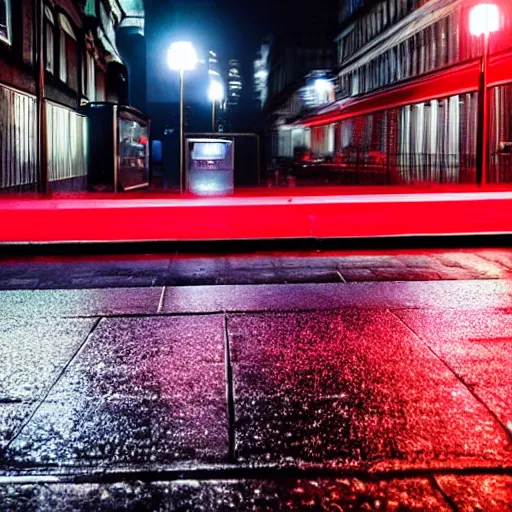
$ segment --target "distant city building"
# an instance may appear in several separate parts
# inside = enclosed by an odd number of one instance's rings
[[[240,69],[240,62],[236,59],[232,59],[229,61],[228,74],[228,91],[227,104],[228,110],[232,110],[235,107],[240,103],[241,92],[243,87]]]
[[[214,77],[220,79],[220,75],[219,64],[217,55],[214,51],[210,50],[209,52],[208,61],[208,69],[210,77]]]
[[[259,52],[254,62],[254,74],[253,78],[254,86],[254,98],[256,101],[259,108],[263,109],[267,99],[268,95],[269,58],[271,43],[270,38],[268,38],[263,41]]]
[[[261,104],[266,116],[266,135],[267,161],[288,160],[294,158],[296,150],[310,145],[308,134],[303,128],[296,129],[294,123],[306,113],[334,101],[334,70],[336,63],[336,51],[334,40],[337,29],[336,17],[338,2],[334,0],[326,0],[325,8],[310,12],[307,19],[295,19],[288,31],[275,36],[271,41],[263,40],[261,54],[255,63],[255,89],[259,92]]]

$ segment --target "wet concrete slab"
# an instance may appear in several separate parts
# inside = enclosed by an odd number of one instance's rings
[[[20,428],[22,424],[28,417],[32,409],[33,405],[20,402],[21,403],[0,403],[0,461],[1,459],[3,450],[12,439],[16,431]]]
[[[280,311],[334,309],[350,307],[367,308],[441,308],[463,310],[512,307],[512,283],[505,281],[432,281],[428,282],[359,283],[332,283],[310,284],[223,286],[170,287],[166,291],[162,312],[171,313],[190,313],[234,311]]]
[[[96,323],[96,319],[92,318],[82,319],[58,319],[46,318],[32,319],[3,317],[0,323],[0,402],[29,402],[39,399],[42,393],[54,380],[86,338]]]
[[[396,315],[402,319],[414,332],[418,333],[426,343],[496,415],[512,437],[512,314],[508,309],[499,311],[475,311],[471,312],[459,311],[395,311]]]
[[[511,448],[507,435],[489,412],[452,373],[404,324],[389,312],[345,310],[340,312],[292,313],[229,316],[228,328],[234,373],[236,455],[240,461],[251,464],[317,464],[334,467],[391,468],[499,464],[510,460]]]
[[[478,475],[466,476],[440,475],[435,478],[438,486],[456,508],[459,512],[473,512],[477,511],[494,512],[508,512],[512,511],[512,476],[508,475]]]
[[[0,452],[9,442],[14,434],[33,409],[55,382],[64,368],[84,341],[96,323],[96,319],[48,319],[30,320],[22,318],[3,317],[0,323]]]
[[[450,250],[427,250],[415,251],[399,250],[375,251],[319,250],[272,251],[248,253],[240,252],[193,253],[181,252],[177,249],[166,254],[126,255],[88,255],[3,257],[0,272],[0,290],[33,289],[88,289],[116,287],[129,288],[133,287],[249,284],[338,282],[340,273],[346,281],[392,281],[509,279],[512,275],[510,271],[512,256],[510,251],[497,249],[456,251]]]
[[[497,261],[490,261],[490,260],[475,254],[464,252],[443,252],[434,256],[443,266],[448,267],[464,268],[473,272],[481,278],[494,278],[499,279],[508,278],[510,274],[509,270]]]
[[[219,316],[181,317],[123,318],[103,319],[87,343],[5,454],[6,464],[12,466],[55,465],[99,465],[113,463],[165,463],[190,460],[220,462],[227,458],[228,431],[223,336],[223,318]]]
[[[108,511],[121,510],[152,510],[181,512],[234,510],[239,511],[334,511],[422,511],[451,512],[451,508],[441,493],[428,478],[412,478],[366,481],[353,478],[295,480],[286,478],[277,480],[233,480],[154,482],[150,483],[141,482],[104,484],[30,484],[0,485],[0,498],[3,502],[5,511],[16,511],[20,507],[27,511],[82,510]]]
[[[84,399],[71,401],[73,397],[67,402],[50,400],[45,401],[30,422],[5,452],[5,465],[9,467],[58,466],[66,465],[99,467],[111,464],[127,464],[170,463],[188,461],[221,462],[227,458],[227,424],[224,401],[194,402],[186,399],[166,398],[141,399],[133,397],[121,397],[109,399]]]
[[[162,291],[162,287],[148,287],[146,288],[120,288],[98,289],[68,290],[32,290],[0,291],[0,316],[24,317],[28,318],[74,316],[95,316],[133,314],[153,314],[157,312],[159,302]]]

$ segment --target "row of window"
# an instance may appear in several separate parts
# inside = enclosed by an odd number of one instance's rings
[[[73,90],[78,91],[80,85],[84,95],[91,101],[97,100],[96,73],[96,64],[93,56],[87,50],[79,59],[79,46],[75,29],[65,15],[61,13],[55,13],[46,5],[44,12],[45,24],[44,28],[45,40],[45,68],[47,73],[54,76]],[[12,0],[0,0],[0,43],[12,45]],[[78,68],[80,64],[82,83],[78,85]]]
[[[363,94],[394,83],[437,70],[452,64],[478,58],[483,54],[484,42],[482,37],[476,37],[469,32],[469,6],[463,6],[451,14],[440,19],[433,19],[429,26],[418,32],[411,34],[408,38],[375,56],[372,60],[346,72],[342,70],[338,78],[338,97],[342,98],[353,95]],[[491,34],[490,53],[495,53],[512,48],[512,5],[500,3],[501,16],[499,33]],[[354,43],[349,35],[340,42],[338,60],[342,62],[355,51]],[[390,8],[393,2],[380,2],[380,9]],[[365,17],[359,21],[368,23],[369,17]]]
[[[476,57],[482,53],[481,40],[464,33],[464,41],[461,35],[461,17],[458,11],[451,15],[441,19],[366,63],[357,69],[339,76],[338,81],[340,97],[363,94],[384,86],[391,84],[442,68],[448,65]]]
[[[56,20],[52,11],[47,6],[45,9],[45,68],[47,72],[59,78],[64,83],[74,90],[78,90],[77,76],[78,48],[77,37],[75,31],[70,23],[64,15],[60,14]],[[96,100],[96,87],[95,80],[96,74],[94,58],[89,52],[85,52],[81,59],[81,72],[82,80],[81,87],[84,95],[91,101]]]
[[[338,56],[340,65],[371,40],[390,26],[396,23],[417,8],[425,4],[427,0],[386,0],[379,2],[369,13],[355,21],[350,32],[338,41]],[[344,4],[345,8],[352,5],[354,7],[362,3],[361,0],[353,0]]]
[[[489,171],[489,181],[497,183],[502,182],[512,182],[512,84],[495,87],[491,96],[490,121],[490,142],[489,147],[491,163]]]

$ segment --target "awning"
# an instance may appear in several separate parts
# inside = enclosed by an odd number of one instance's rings
[[[107,55],[106,59],[107,63],[116,62],[120,64],[124,64],[124,63],[117,49],[110,41],[102,29],[98,28],[96,33],[97,38],[101,43],[108,55]]]

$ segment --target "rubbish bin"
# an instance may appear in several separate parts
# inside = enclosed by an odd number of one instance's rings
[[[202,196],[223,195],[228,195],[234,193],[234,160],[233,141],[224,139],[194,138],[196,139],[187,139],[186,166],[187,172],[186,181],[188,191],[193,194]]]

